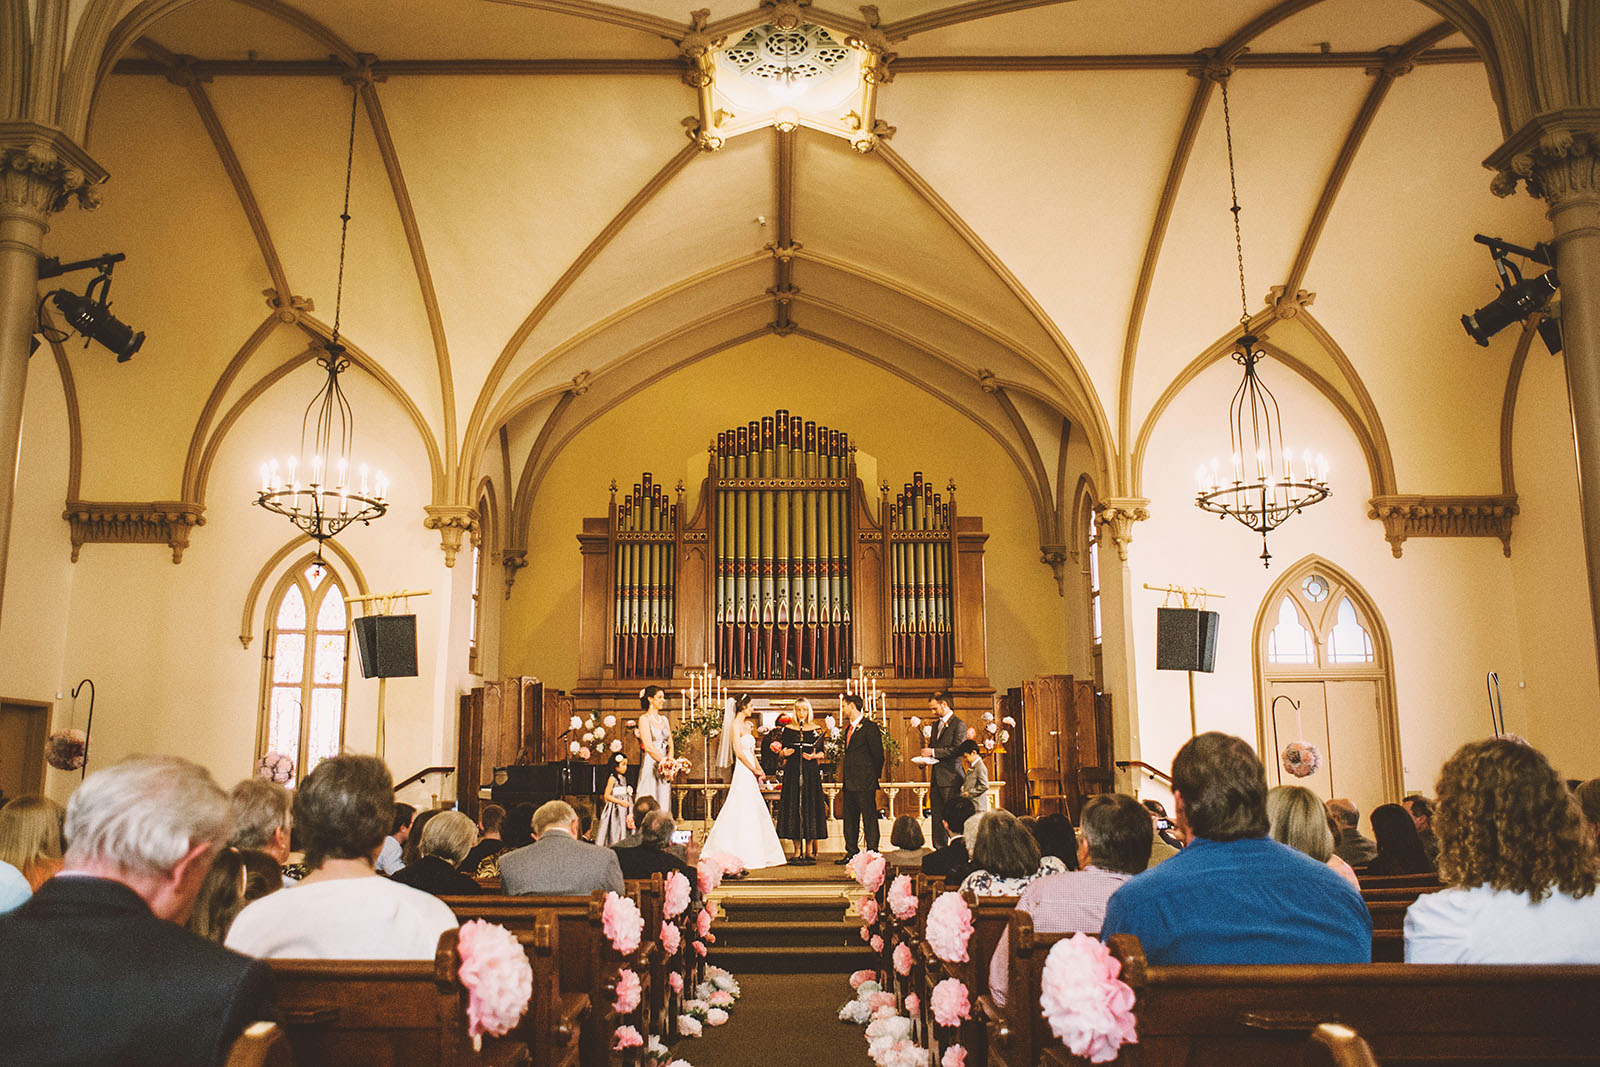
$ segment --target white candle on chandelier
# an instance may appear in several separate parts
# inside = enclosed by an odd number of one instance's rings
[[[360,468],[361,488],[360,495],[366,498],[369,494],[369,483],[368,481],[369,469],[366,464],[362,464]]]
[[[260,469],[262,484],[262,492],[266,493],[270,491],[270,483],[269,468],[267,464],[263,463]]]
[[[1240,453],[1236,451],[1232,453],[1233,483],[1236,485],[1243,483],[1242,472],[1242,462]]]
[[[1315,478],[1315,469],[1312,462],[1312,455],[1308,448],[1303,452],[1302,459],[1302,466],[1305,477],[1309,481]]]
[[[319,454],[313,455],[312,472],[309,484],[314,488],[320,488],[323,483],[323,457]]]
[[[1329,470],[1329,466],[1323,454],[1317,454],[1318,480],[1325,483],[1327,480]]]
[[[1207,491],[1206,472],[1204,465],[1201,465],[1196,468],[1196,478],[1197,488],[1199,492],[1203,493]]]
[[[298,490],[298,484],[296,475],[297,469],[297,457],[292,455],[287,458],[287,467],[288,471],[287,480],[293,489]]]
[[[1257,480],[1266,480],[1268,475],[1268,470],[1267,457],[1265,451],[1258,448],[1256,453],[1257,469],[1256,476]]]
[[[337,487],[341,495],[345,494],[346,488],[348,461],[347,457],[341,456],[338,462],[338,472]]]
[[[1283,479],[1286,484],[1294,482],[1292,463],[1293,461],[1292,451],[1288,446],[1285,446],[1283,452],[1284,464]]]
[[[376,485],[377,489],[376,500],[380,503],[386,501],[388,480],[380,469],[376,475]]]

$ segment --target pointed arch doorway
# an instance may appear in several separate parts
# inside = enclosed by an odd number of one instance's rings
[[[1379,804],[1400,799],[1403,791],[1391,645],[1385,624],[1368,594],[1346,573],[1322,557],[1309,556],[1290,568],[1267,593],[1256,616],[1254,638],[1259,750],[1265,758],[1269,785],[1300,783],[1324,798],[1351,797],[1364,816]],[[1315,746],[1322,756],[1316,772],[1301,778],[1287,772],[1281,762],[1285,746],[1298,739]]]

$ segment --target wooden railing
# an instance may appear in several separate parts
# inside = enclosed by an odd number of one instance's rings
[[[1134,761],[1116,761],[1116,768],[1124,770],[1137,768],[1143,771],[1150,777],[1161,781],[1171,786],[1172,780],[1169,774],[1154,766],[1143,761],[1132,760]]]
[[[394,789],[396,793],[409,785],[419,781],[430,774],[438,773],[442,775],[453,774],[456,768],[452,766],[435,766],[418,771],[401,781],[395,784]]]

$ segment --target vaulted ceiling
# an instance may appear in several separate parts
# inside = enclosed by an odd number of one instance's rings
[[[275,390],[310,395],[307,346],[332,324],[348,122],[357,107],[349,259],[339,328],[358,362],[406,414],[432,467],[431,503],[471,505],[481,472],[510,469],[523,536],[540,473],[584,422],[674,370],[764,332],[807,335],[905,375],[996,436],[1032,486],[1043,541],[1064,506],[1057,456],[1074,440],[1104,495],[1137,495],[1140,448],[1151,423],[1238,328],[1239,298],[1219,72],[1227,77],[1250,313],[1288,364],[1317,383],[1368,441],[1371,491],[1496,492],[1498,444],[1440,443],[1439,426],[1499,422],[1513,330],[1482,356],[1456,320],[1489,297],[1494,280],[1476,231],[1530,244],[1547,229],[1536,201],[1493,198],[1482,162],[1504,133],[1480,55],[1432,6],[1410,0],[974,0],[891,0],[855,11],[715,2],[703,18],[661,0],[618,6],[586,0],[326,0],[299,8],[269,0],[151,0],[124,18],[93,102],[86,147],[113,174],[98,212],[58,217],[49,250],[66,257],[119,249],[116,311],[150,336],[133,365],[81,364],[74,374],[83,434],[81,497],[204,500],[210,456],[249,407]],[[697,33],[725,37],[791,15],[888,48],[876,115],[892,129],[866,153],[814,129],[760,129],[707,152],[693,143],[698,103],[679,44]],[[130,471],[118,446],[134,430],[152,443],[144,464]]]

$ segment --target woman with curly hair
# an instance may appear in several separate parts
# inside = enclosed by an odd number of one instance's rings
[[[1408,909],[1405,921],[1405,955],[1408,963],[1600,963],[1600,895],[1596,895],[1596,849],[1575,799],[1543,755],[1526,744],[1501,738],[1465,744],[1444,765],[1438,783],[1433,825],[1440,843],[1439,875],[1446,888],[1423,896]]]

